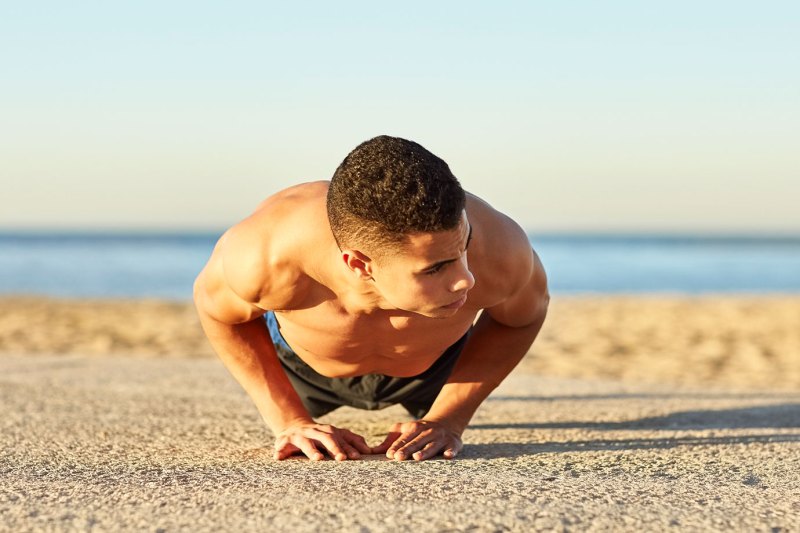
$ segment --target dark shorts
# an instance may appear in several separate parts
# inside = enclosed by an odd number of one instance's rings
[[[427,413],[449,376],[470,334],[470,330],[448,349],[423,373],[410,377],[393,377],[380,374],[373,374],[344,378],[330,378],[317,373],[298,356],[283,338],[275,314],[271,311],[266,314],[265,319],[279,359],[292,385],[312,417],[319,417],[341,406],[348,406],[370,410],[382,409],[391,405],[400,404],[416,418],[421,418]]]

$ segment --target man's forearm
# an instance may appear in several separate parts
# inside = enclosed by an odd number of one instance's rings
[[[438,396],[425,419],[440,421],[459,434],[465,429],[477,408],[516,366],[529,350],[543,324],[546,310],[534,323],[524,327],[509,327],[496,322],[485,311],[479,319],[450,377]]]
[[[233,325],[222,323],[207,315],[201,314],[201,324],[217,354],[234,377],[246,391],[257,407],[262,417],[276,435],[294,423],[312,420],[286,375],[278,359],[262,317],[249,322]]]

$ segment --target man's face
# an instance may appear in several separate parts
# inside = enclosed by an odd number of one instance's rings
[[[387,302],[396,308],[434,318],[446,318],[454,315],[466,302],[468,292],[474,285],[475,280],[468,268],[467,249],[471,237],[472,229],[464,212],[458,227],[452,230],[430,233],[412,234],[401,250],[372,261],[372,274],[375,286]]]

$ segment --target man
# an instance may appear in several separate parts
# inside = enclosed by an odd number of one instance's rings
[[[205,333],[228,369],[244,388],[275,435],[275,458],[281,460],[298,453],[319,461],[327,454],[337,460],[358,459],[362,454],[383,453],[395,460],[455,457],[462,447],[461,435],[479,405],[525,355],[543,324],[548,303],[545,273],[522,228],[478,198],[465,193],[445,162],[417,144],[403,139],[383,136],[362,143],[345,158],[329,182],[302,183],[271,196],[252,215],[223,234],[195,285],[194,298]],[[314,419],[342,405],[373,409],[401,403],[417,420],[393,425],[382,444],[370,448],[362,437],[346,429],[317,423]]]

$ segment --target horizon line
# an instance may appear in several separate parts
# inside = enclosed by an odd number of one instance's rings
[[[686,229],[649,229],[593,228],[589,229],[575,228],[523,228],[529,237],[590,238],[689,238],[693,239],[714,238],[740,238],[800,240],[800,230],[736,229],[710,229],[706,228]],[[87,227],[7,227],[0,226],[0,237],[32,237],[83,236],[132,237],[187,236],[206,237],[223,234],[228,227],[198,227],[194,228],[178,227],[113,227],[107,228]]]

